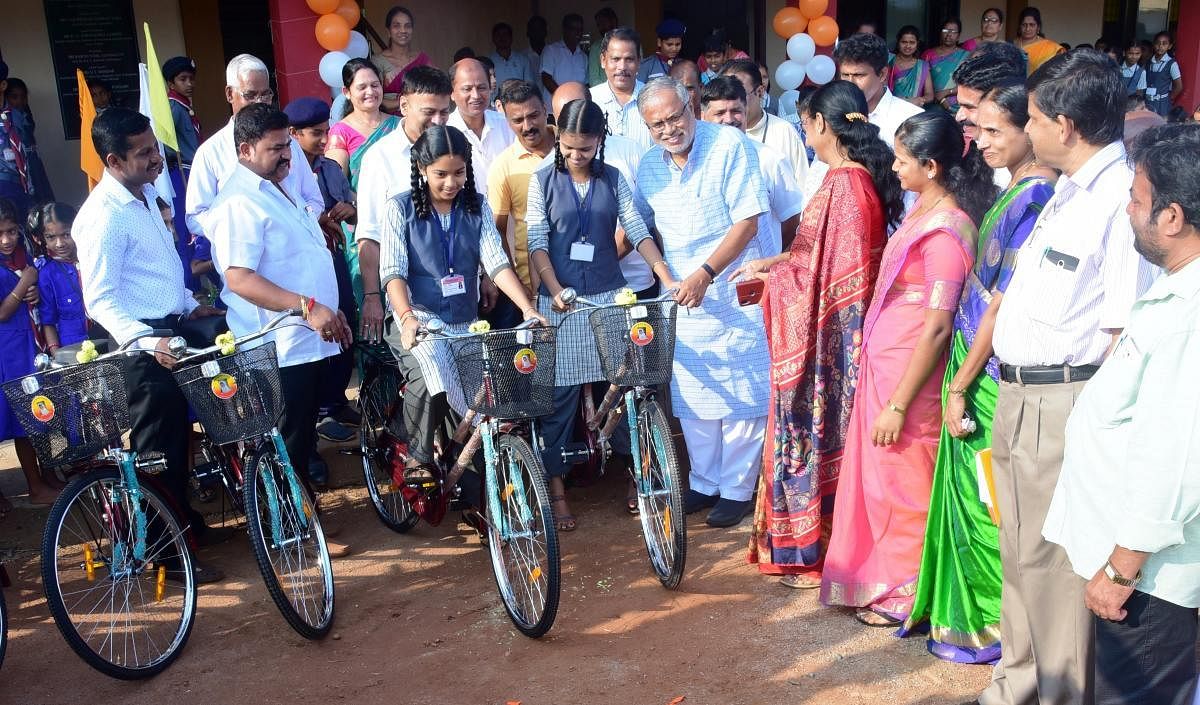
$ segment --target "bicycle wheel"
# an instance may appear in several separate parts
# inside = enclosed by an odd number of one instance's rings
[[[255,557],[271,597],[291,627],[309,640],[324,637],[332,626],[334,607],[334,586],[332,568],[325,540],[312,501],[294,478],[291,482],[273,446],[267,445],[255,453],[247,467],[244,488],[244,502],[250,539]],[[297,490],[301,506],[299,512],[293,493]]]
[[[499,436],[495,467],[488,470],[495,471],[502,517],[488,517],[489,549],[495,579],[507,612],[517,629],[528,637],[539,637],[549,630],[555,620],[560,594],[560,565],[557,538],[544,471],[539,458],[523,438],[505,434]]]
[[[196,608],[196,593],[191,556],[182,527],[166,501],[151,487],[141,483],[139,499],[134,497],[125,484],[117,467],[113,466],[87,472],[72,479],[52,507],[43,536],[42,575],[47,602],[55,623],[73,650],[89,665],[114,678],[130,680],[151,677],[161,672],[178,657],[192,630]],[[145,558],[138,562],[135,555],[139,511],[144,512]]]
[[[682,499],[682,485],[675,445],[664,413],[655,399],[648,399],[640,404],[637,427],[642,466],[643,480],[638,489],[638,504],[644,539],[652,568],[665,588],[672,589],[678,586],[684,571],[687,543],[685,516]]]
[[[2,589],[0,589],[0,666],[2,666],[7,644],[7,630],[8,624],[6,603],[5,602]]]
[[[406,533],[418,523],[419,517],[404,496],[392,473],[395,462],[403,466],[403,459],[399,457],[400,445],[390,426],[398,415],[401,402],[398,370],[384,363],[375,363],[374,368],[360,388],[359,401],[361,416],[359,439],[364,479],[373,506],[380,520],[389,528],[399,533]]]

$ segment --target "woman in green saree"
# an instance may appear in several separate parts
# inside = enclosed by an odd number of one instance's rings
[[[915,26],[907,25],[898,30],[896,41],[895,54],[889,66],[888,87],[895,96],[922,107],[934,99],[934,91],[928,63],[918,57],[920,42],[919,31]]]
[[[998,385],[998,363],[992,354],[992,330],[1005,288],[1010,280],[1016,251],[1032,231],[1040,211],[1052,195],[1055,172],[1038,165],[1023,129],[1029,117],[1023,77],[1004,82],[986,94],[978,112],[978,145],[990,167],[1008,169],[1013,176],[1008,188],[980,223],[976,261],[966,283],[955,318],[952,348],[943,384],[943,427],[938,448],[922,560],[913,608],[901,636],[930,628],[929,651],[940,658],[965,663],[991,663],[1000,656],[999,618],[1001,585],[998,530],[981,495],[976,455],[991,448],[991,429]]]
[[[940,35],[940,43],[926,51],[922,57],[929,65],[931,74],[934,94],[934,102],[953,113],[957,110],[957,86],[953,79],[953,73],[964,60],[969,56],[969,52],[958,45],[961,32],[961,21],[957,18],[949,18],[943,24]]]

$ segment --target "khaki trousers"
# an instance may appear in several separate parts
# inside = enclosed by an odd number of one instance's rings
[[[993,470],[1001,522],[999,540],[1002,565],[1001,636],[1002,656],[993,673],[992,683],[979,698],[980,705],[1090,705],[1093,701],[1094,621],[1084,604],[1085,581],[1074,573],[1064,549],[1043,539],[1042,528],[1061,469],[1067,418],[1085,382],[1041,385],[1000,384],[993,429]]]

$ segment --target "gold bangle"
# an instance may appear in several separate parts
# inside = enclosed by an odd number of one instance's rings
[[[889,400],[886,405],[888,409],[903,416],[906,415],[906,409],[901,407],[893,402]]]

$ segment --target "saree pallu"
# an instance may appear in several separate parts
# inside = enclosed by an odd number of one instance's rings
[[[1015,45],[1024,51],[1027,57],[1027,66],[1028,74],[1032,75],[1041,65],[1058,54],[1065,53],[1065,49],[1060,44],[1045,38],[1041,38],[1026,47],[1019,44]]]
[[[392,132],[400,126],[401,118],[389,114],[372,133],[350,156],[348,164],[349,179],[352,190],[357,191],[363,157],[379,140]],[[353,228],[343,225],[342,227],[346,240],[345,257],[349,268],[356,301],[361,305],[363,298],[363,288],[357,248]]]
[[[927,309],[954,310],[973,259],[975,229],[968,216],[958,209],[941,209],[905,222],[887,243],[874,296],[865,322],[863,359],[834,508],[833,528],[822,575],[821,600],[826,605],[865,607],[903,620],[911,609],[923,544],[941,419],[941,381],[947,360],[944,355],[908,406],[900,436],[892,446],[872,445],[872,429],[906,370],[924,328]]]
[[[942,57],[935,50],[929,49],[923,57],[929,64],[934,93],[955,88],[953,73],[958,67],[969,55],[969,51],[962,49],[958,49]],[[957,109],[957,98],[955,93],[951,93],[946,99],[952,111]]]
[[[912,612],[898,635],[908,636],[929,627],[928,651],[939,658],[962,663],[992,663],[1000,657],[1000,630],[1001,568],[998,545],[998,530],[980,496],[976,465],[977,452],[991,447],[991,432],[1000,372],[995,357],[965,390],[966,411],[977,424],[977,430],[964,439],[952,438],[943,426],[937,455],[923,557]],[[947,389],[974,344],[979,327],[996,291],[1002,293],[1010,280],[1016,253],[1029,236],[1043,207],[1053,194],[1053,186],[1043,178],[1026,178],[1008,190],[983,218],[976,261],[957,311],[951,355],[944,380],[942,402],[945,406]]]
[[[819,577],[858,373],[862,342],[862,328],[886,237],[883,208],[868,172],[855,167],[832,170],[804,213],[788,260],[772,267],[763,304],[772,369],[767,432],[748,557],[765,574],[809,574]]]
[[[925,79],[930,73],[929,64],[921,59],[917,59],[916,63],[908,69],[896,69],[894,59],[889,74],[889,88],[895,96],[906,99],[918,97],[923,94]]]

